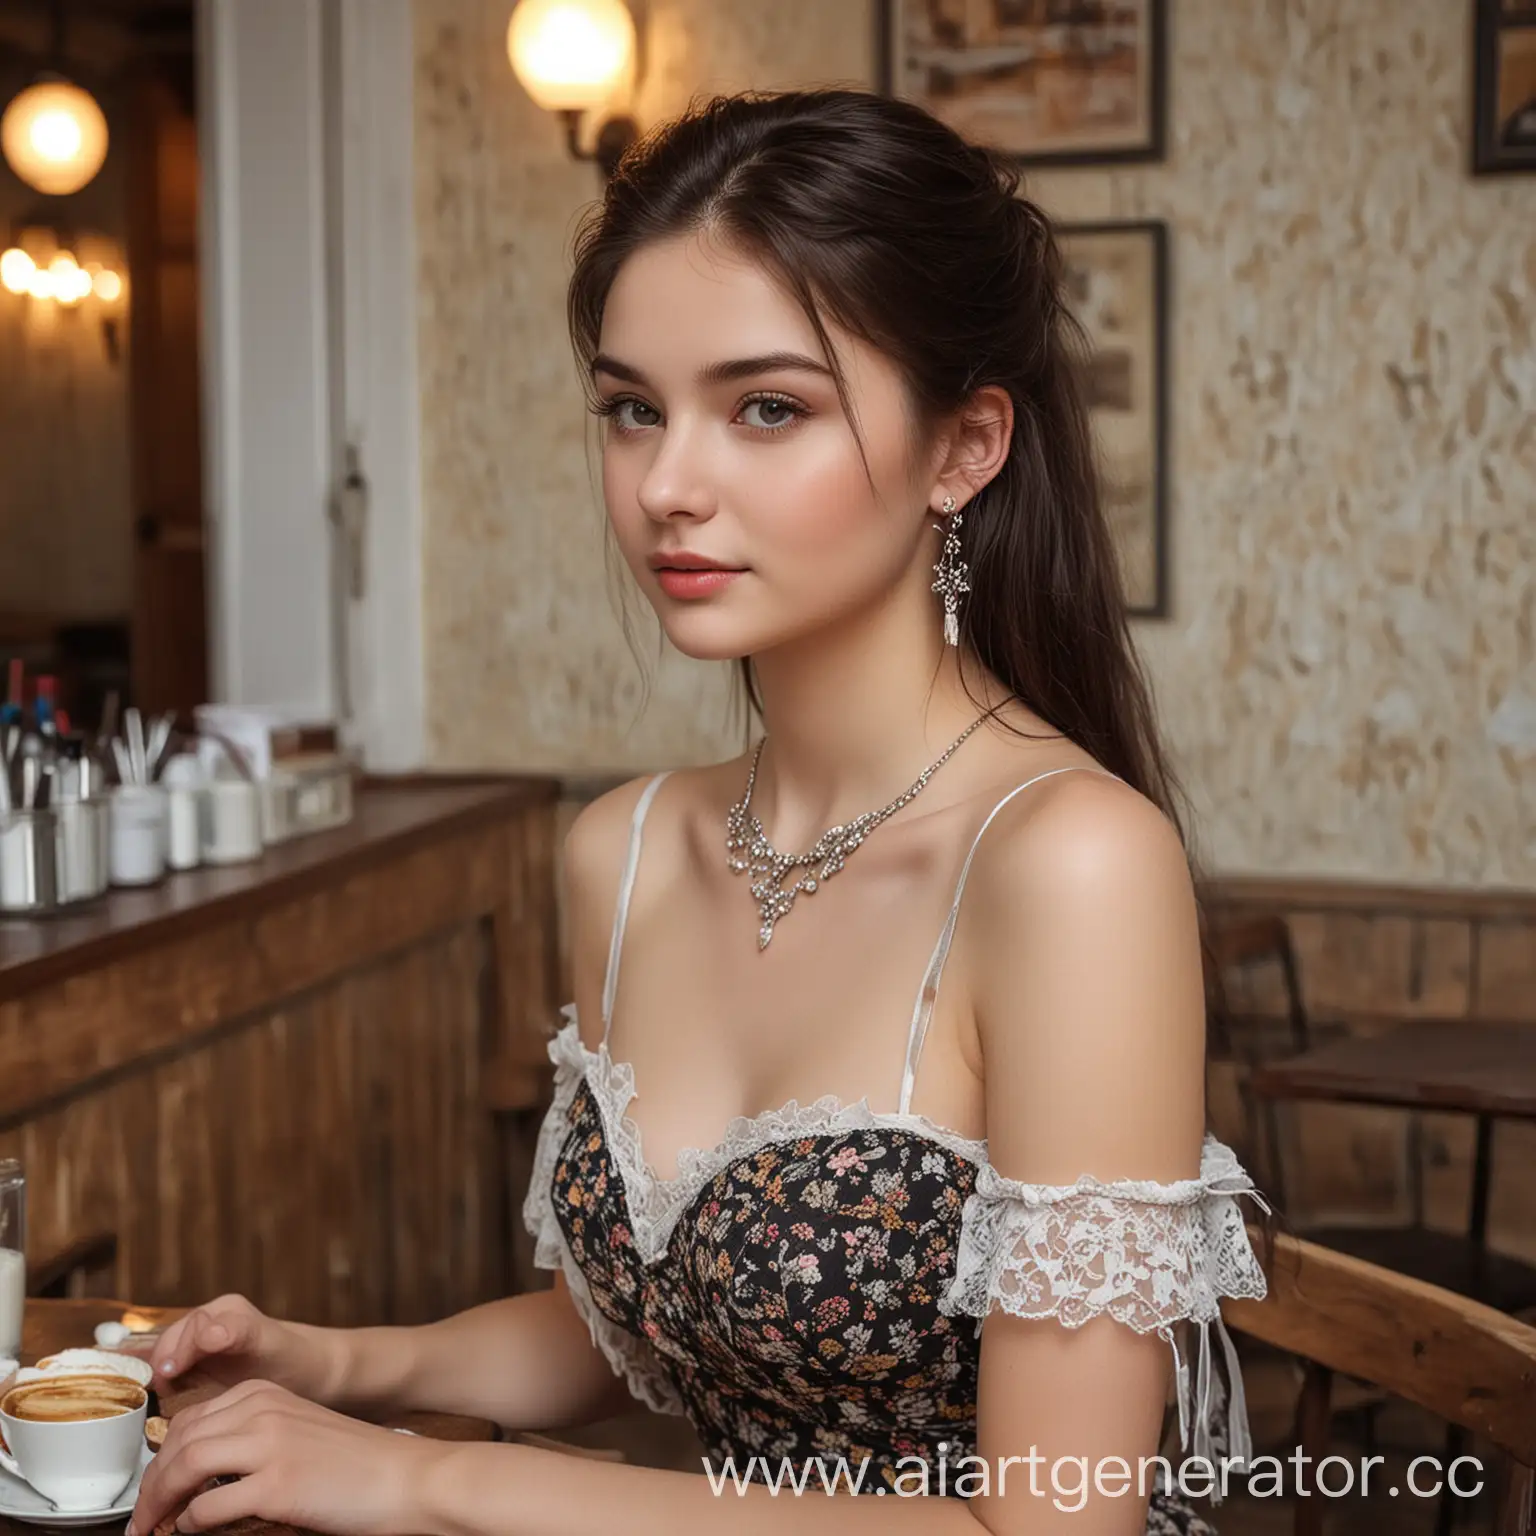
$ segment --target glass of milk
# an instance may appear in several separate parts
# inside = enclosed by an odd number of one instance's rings
[[[0,1359],[19,1359],[26,1284],[25,1241],[25,1177],[20,1163],[12,1159],[0,1159]]]

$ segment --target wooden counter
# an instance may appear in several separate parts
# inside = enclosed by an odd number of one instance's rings
[[[554,873],[555,779],[374,781],[360,790],[353,824],[271,849],[255,864],[175,874],[150,891],[114,891],[86,912],[50,920],[0,923],[0,1156],[20,1156],[29,1177],[29,1257],[37,1261],[92,1232],[117,1232],[117,1266],[99,1280],[107,1292],[175,1306],[236,1289],[283,1317],[340,1324],[425,1321],[503,1292],[509,1271],[506,1168],[482,1093],[487,1073],[538,1102],[549,1065],[543,1048],[558,1011]]]

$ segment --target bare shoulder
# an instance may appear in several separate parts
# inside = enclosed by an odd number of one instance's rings
[[[563,898],[562,915],[577,1011],[583,1042],[593,1049],[601,1036],[601,997],[611,929],[616,911],[631,822],[641,796],[654,775],[643,775],[622,783],[593,798],[580,809],[569,824],[562,843],[560,877]]]
[[[607,886],[616,892],[631,823],[642,794],[654,775],[649,774],[630,779],[603,792],[581,807],[568,826],[563,842],[562,857],[568,899],[574,901],[602,892]]]
[[[1146,900],[1193,899],[1192,876],[1178,829],[1155,803],[1121,780],[1099,772],[1062,773],[1022,791],[1002,809],[981,840],[970,879],[988,912],[1044,902],[1093,905],[1119,898]]]
[[[591,800],[574,817],[567,830],[562,848],[569,900],[576,901],[591,897],[610,906],[618,887],[633,818],[641,798],[657,774],[646,774],[623,782]],[[739,790],[730,788],[744,775],[743,757],[720,763],[668,769],[665,786],[658,790],[657,799],[666,801],[665,807],[653,807],[646,819],[647,830],[658,816],[673,828],[683,827],[692,817],[718,818]]]
[[[584,1021],[596,1020],[600,1012],[600,997],[632,826],[640,801],[657,774],[650,773],[627,780],[591,799],[571,820],[562,843],[561,867],[564,919],[578,1013]],[[646,816],[646,834],[659,819],[671,832],[685,831],[692,822],[709,819],[714,801],[728,793],[736,763],[669,769]],[[668,848],[677,849],[679,837],[662,838],[649,855],[650,864],[665,863]],[[596,1026],[584,1022],[583,1038]]]
[[[1183,1178],[1197,1167],[1203,1118],[1204,1006],[1198,916],[1189,864],[1177,829],[1155,804],[1123,782],[1094,773],[1061,774],[1014,797],[982,838],[971,877],[979,882],[966,956],[987,1088],[989,1130],[996,1126],[994,1158],[1009,1176],[1069,1182],[1084,1170],[1106,1177]]]

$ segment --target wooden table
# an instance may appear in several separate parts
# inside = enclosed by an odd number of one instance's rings
[[[96,1324],[120,1318],[129,1305],[115,1300],[93,1299],[89,1300],[28,1300],[25,1311],[22,1356],[23,1366],[62,1348],[93,1345]],[[408,1429],[431,1438],[458,1441],[488,1441],[496,1438],[496,1427],[487,1421],[454,1415],[431,1413],[408,1413],[381,1420],[388,1426]],[[230,1536],[303,1536],[290,1527],[258,1520],[245,1520],[224,1528]],[[168,1417],[208,1395],[208,1389],[193,1387],[160,1399],[161,1411]],[[0,1536],[37,1536],[37,1527],[0,1518]],[[184,1309],[137,1308],[132,1309],[163,1325],[183,1314]],[[95,1531],[123,1527],[127,1521],[89,1528]]]
[[[1333,1101],[1472,1114],[1477,1122],[1469,1235],[1482,1247],[1486,1244],[1493,1120],[1498,1117],[1536,1119],[1536,1028],[1514,1024],[1490,1024],[1456,1020],[1415,1020],[1372,1035],[1356,1035],[1253,1069],[1252,1090],[1266,1098]]]

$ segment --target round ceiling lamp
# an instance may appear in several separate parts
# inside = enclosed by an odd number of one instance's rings
[[[0,120],[0,149],[16,175],[38,191],[49,195],[65,195],[78,191],[95,177],[104,161],[108,145],[108,130],[105,117],[95,99],[86,91],[62,78],[44,79],[20,92],[9,104]]]

